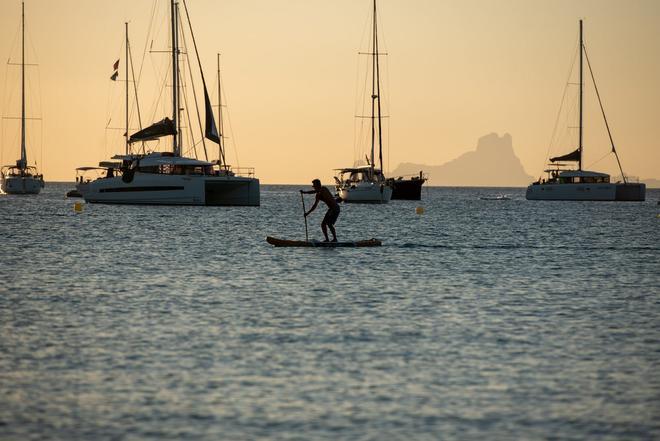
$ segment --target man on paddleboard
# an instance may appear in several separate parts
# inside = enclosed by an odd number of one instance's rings
[[[328,206],[328,210],[325,215],[321,224],[322,230],[325,237],[325,242],[329,241],[327,230],[329,228],[333,236],[332,242],[337,242],[336,232],[334,226],[340,213],[340,209],[339,205],[328,189],[321,185],[320,179],[314,179],[312,182],[314,189],[309,191],[300,190],[301,193],[306,194],[316,194],[316,198],[314,203],[310,210],[304,214],[306,217],[314,211],[321,200]]]

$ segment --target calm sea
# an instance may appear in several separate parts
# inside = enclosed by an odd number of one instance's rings
[[[0,196],[0,440],[429,440],[660,439],[660,220],[659,191],[649,190],[644,203],[534,202],[524,200],[524,189],[427,188],[421,202],[396,201],[384,206],[344,205],[337,226],[340,239],[382,238],[382,249],[283,249],[269,247],[264,237],[305,238],[300,196],[296,186],[263,186],[260,208],[174,207],[88,205],[78,215],[64,195],[72,184],[51,184],[37,197]],[[321,209],[310,216],[309,235],[320,239]],[[481,200],[506,193],[511,200]]]

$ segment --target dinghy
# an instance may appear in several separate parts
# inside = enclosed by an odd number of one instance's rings
[[[302,241],[304,240],[291,240],[268,237],[266,239],[268,243],[277,247],[325,247],[329,248],[342,247],[370,247],[381,246],[382,242],[379,240],[374,238],[366,240],[341,242],[326,242],[314,240]]]

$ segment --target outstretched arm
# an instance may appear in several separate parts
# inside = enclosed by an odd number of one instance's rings
[[[305,213],[305,217],[306,217],[313,212],[316,208],[319,202],[319,198],[317,197],[314,203],[308,212]]]
[[[302,194],[313,194],[317,192],[315,190],[311,190],[307,191],[301,189],[300,192]]]

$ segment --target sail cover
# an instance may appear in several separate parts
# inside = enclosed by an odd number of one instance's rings
[[[565,161],[580,161],[581,155],[580,149],[578,149],[570,153],[560,156],[550,158],[551,163],[552,162]]]
[[[213,112],[211,104],[205,84],[204,85],[205,107],[206,112],[205,133],[205,137],[210,140],[218,144],[220,144],[219,132],[218,132],[216,124],[215,124]]]
[[[166,117],[164,119],[131,135],[129,143],[152,140],[165,136],[176,134],[176,129],[172,120]]]

